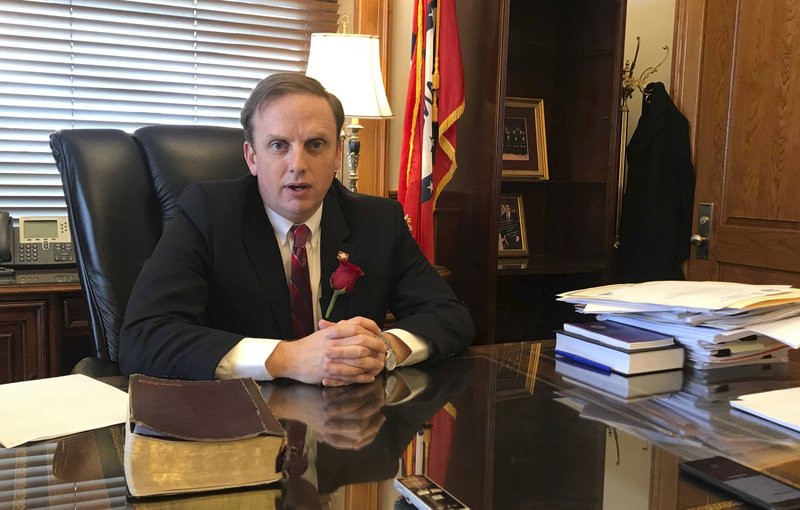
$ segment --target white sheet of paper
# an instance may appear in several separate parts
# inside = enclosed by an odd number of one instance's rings
[[[587,302],[582,313],[589,314],[612,313],[628,313],[651,312],[669,310],[673,309],[659,305],[652,305],[640,303],[614,302]]]
[[[65,376],[34,380],[0,385],[0,444],[9,449],[27,442],[48,439],[100,428],[124,422],[126,418],[128,402],[127,393],[104,383],[83,375],[74,374]]]
[[[770,421],[800,432],[800,387],[791,388],[739,396],[739,400],[731,401],[730,405],[735,408],[755,415]]]
[[[800,347],[800,316],[784,319],[772,322],[762,323],[747,326],[750,330],[770,337],[780,341],[796,349]]]
[[[644,303],[703,310],[711,310],[723,308],[740,303],[744,300],[755,301],[764,297],[787,292],[791,287],[787,285],[753,285],[725,282],[675,281],[652,281],[636,284],[620,284],[579,290],[562,294],[563,300],[571,302],[592,299],[597,299],[635,303]]]

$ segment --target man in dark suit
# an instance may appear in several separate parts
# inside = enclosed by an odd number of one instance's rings
[[[252,176],[229,180],[188,185],[178,203],[178,208],[150,259],[145,263],[131,295],[120,337],[119,363],[123,372],[202,379],[248,376],[263,380],[284,377],[308,383],[335,385],[370,382],[385,368],[402,365],[440,359],[465,350],[475,331],[468,311],[425,258],[410,235],[397,201],[350,193],[333,177],[341,162],[339,135],[344,119],[342,104],[316,81],[298,74],[278,73],[260,81],[245,104],[241,117],[245,135],[244,155]],[[307,334],[298,334],[296,308],[290,306],[290,285],[295,292],[293,245],[298,224],[309,232],[305,245],[310,294]],[[337,296],[328,281],[344,257],[363,271],[354,291]],[[388,308],[397,320],[392,329],[380,331]]]

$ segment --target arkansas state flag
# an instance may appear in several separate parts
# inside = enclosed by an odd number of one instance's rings
[[[463,75],[455,6],[455,0],[416,0],[412,33],[412,55],[404,121],[404,130],[398,188],[398,199],[402,205],[413,236],[430,262],[434,264],[434,241],[433,214],[439,194],[452,177],[456,168],[456,122],[464,111]]]

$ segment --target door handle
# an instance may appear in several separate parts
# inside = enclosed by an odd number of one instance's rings
[[[700,203],[698,206],[698,218],[696,232],[692,234],[689,241],[691,245],[695,247],[695,257],[699,259],[708,259],[709,255],[709,246],[711,238],[711,234],[713,219],[713,203]]]
[[[708,242],[709,238],[696,233],[693,233],[690,238],[690,242],[693,246],[698,247],[702,246],[703,245]]]

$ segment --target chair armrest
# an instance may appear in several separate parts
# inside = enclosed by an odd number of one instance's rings
[[[115,376],[123,375],[122,374],[117,363],[105,358],[96,358],[88,357],[80,360],[71,371],[72,374],[80,374],[95,378]]]

